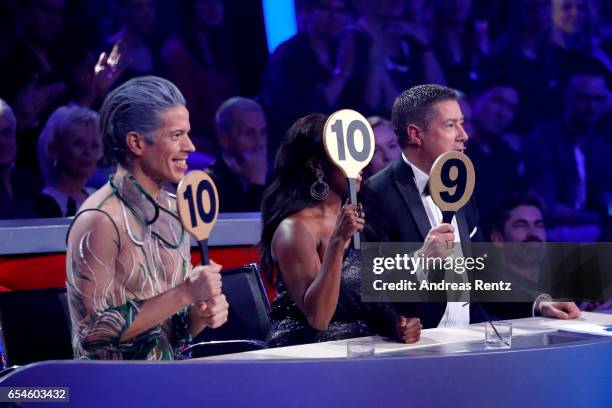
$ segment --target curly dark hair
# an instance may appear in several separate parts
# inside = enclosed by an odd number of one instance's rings
[[[274,265],[271,250],[272,237],[282,220],[312,205],[314,201],[309,192],[310,186],[316,178],[307,163],[312,159],[321,163],[328,161],[323,142],[323,132],[327,116],[320,114],[311,114],[297,120],[288,131],[277,153],[274,167],[275,173],[275,179],[266,190],[263,195],[261,207],[262,229],[261,237],[258,247],[261,254],[260,267],[271,282]]]

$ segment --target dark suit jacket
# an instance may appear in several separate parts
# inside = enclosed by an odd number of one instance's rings
[[[576,203],[579,178],[574,150],[575,143],[560,119],[552,122],[546,123],[534,129],[523,144],[523,150],[522,154],[525,159],[525,171],[532,189],[544,202],[545,207],[552,207],[556,204],[562,204],[573,207]],[[579,142],[585,157],[586,183],[586,208],[595,211],[601,210],[602,200],[602,194],[612,190],[612,174],[608,160],[604,159],[602,155],[610,151],[610,141],[606,136],[595,133],[590,133]]]
[[[416,186],[412,169],[400,157],[384,169],[369,179],[364,187],[363,194],[367,224],[365,232],[366,240],[372,242],[423,242],[431,227],[418,190]],[[424,303],[392,303],[399,314],[409,317],[419,317],[425,328],[437,327],[444,313],[446,306],[446,302],[428,302]],[[463,252],[465,256],[471,256],[470,241],[483,241],[478,224],[478,214],[472,200],[456,214]],[[470,311],[470,318],[471,322],[481,321],[480,308],[471,306]],[[474,237],[470,238],[470,233],[477,227]]]
[[[214,164],[205,170],[211,177],[215,183],[219,196],[219,204],[220,212],[256,212],[260,211],[261,199],[266,186],[250,184],[244,185],[239,176],[233,173],[222,158],[218,158]]]

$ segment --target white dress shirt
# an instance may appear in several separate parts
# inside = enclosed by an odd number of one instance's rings
[[[411,167],[413,172],[416,186],[421,195],[421,199],[425,209],[430,225],[433,227],[441,225],[443,217],[442,212],[433,201],[431,195],[425,195],[425,190],[430,176],[412,164],[402,152],[402,160]],[[470,321],[470,305],[463,302],[447,302],[445,311],[437,327],[448,327],[469,325]],[[454,242],[457,243],[454,250],[453,257],[462,257],[461,241],[456,217],[453,217],[451,223],[455,230],[455,237]],[[427,272],[420,269],[416,273],[419,281],[427,279]],[[463,278],[467,281],[467,274],[463,274]],[[451,270],[447,273],[454,273]]]
[[[575,205],[576,210],[580,210],[583,209],[586,203],[587,190],[586,185],[586,159],[584,154],[580,146],[576,145],[574,148],[574,154],[576,162],[577,167],[578,179],[578,184],[576,187],[577,191]]]

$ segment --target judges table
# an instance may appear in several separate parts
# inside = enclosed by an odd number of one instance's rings
[[[514,407],[519,406],[612,407],[612,337],[594,336],[557,330],[562,327],[572,329],[588,323],[612,326],[612,315],[585,312],[579,320],[563,321],[541,318],[513,320],[512,350],[484,351],[484,325],[424,330],[418,343],[411,345],[398,344],[373,336],[376,352],[374,357],[346,359],[346,340],[257,351],[179,362],[99,362],[59,361],[36,363],[16,370],[1,381],[0,387],[69,387],[70,406],[99,407],[181,407],[196,406],[235,407],[283,406],[294,407],[378,407],[393,406]],[[68,406],[60,403],[51,406]]]

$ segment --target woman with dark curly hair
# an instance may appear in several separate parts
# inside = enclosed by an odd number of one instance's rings
[[[419,340],[422,327],[418,319],[399,316],[384,303],[362,303],[360,297],[360,257],[357,251],[347,249],[354,233],[363,230],[365,221],[361,206],[354,204],[343,204],[343,198],[347,193],[347,182],[340,170],[326,157],[322,137],[326,116],[319,114],[311,114],[296,121],[290,129],[277,154],[275,166],[276,178],[264,194],[262,205],[263,230],[259,245],[262,253],[261,266],[270,278],[274,269],[277,273],[276,282],[278,295],[273,304],[272,317],[274,322],[269,341],[271,346],[279,346],[335,340],[379,334],[395,337],[404,342],[411,343]]]

